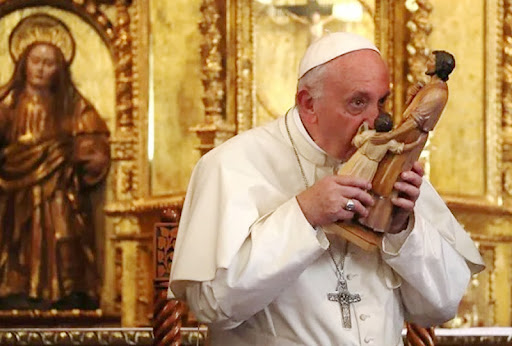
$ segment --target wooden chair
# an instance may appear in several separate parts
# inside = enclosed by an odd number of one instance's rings
[[[194,345],[199,344],[207,344],[207,337],[206,326],[201,326],[190,312],[184,302],[176,299],[167,299],[168,284],[181,210],[173,209],[168,209],[163,212],[161,221],[154,226],[154,261],[155,265],[153,330],[154,336],[154,346],[176,346],[184,344]],[[434,328],[423,328],[417,325],[407,323],[407,337],[405,342],[407,346],[434,346]]]
[[[170,271],[176,238],[180,212],[176,210],[165,210],[162,217],[162,222],[155,224],[154,245],[154,261],[155,265],[154,294],[154,310],[153,321],[154,345],[181,345],[181,328],[185,319],[187,311],[185,303],[176,299],[168,300],[167,293]]]
[[[205,345],[207,337],[207,327],[199,324],[184,302],[177,299],[167,299],[167,292],[169,279],[181,210],[179,209],[167,209],[163,211],[161,221],[154,226],[154,261],[155,265],[154,270],[155,275],[154,284],[154,304],[153,323],[154,345],[161,346],[176,345]]]
[[[407,334],[405,342],[405,346],[435,346],[435,336],[433,327],[427,328],[422,327],[418,325],[411,323],[407,323],[406,326],[407,330]]]

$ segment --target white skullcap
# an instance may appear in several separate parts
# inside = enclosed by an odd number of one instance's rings
[[[313,42],[307,49],[300,63],[299,68],[298,79],[302,78],[307,72],[316,67],[326,63],[342,55],[359,50],[369,49],[380,53],[376,46],[369,40],[359,35],[347,32],[332,32],[334,33],[329,33]]]

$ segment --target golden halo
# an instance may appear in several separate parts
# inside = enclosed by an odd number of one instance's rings
[[[47,43],[56,46],[63,54],[67,64],[70,64],[74,57],[75,51],[75,43],[70,31],[66,25],[55,17],[45,14],[38,13],[27,17],[21,20],[12,31],[9,38],[9,45],[10,53],[15,62],[17,62],[27,47],[35,43]]]

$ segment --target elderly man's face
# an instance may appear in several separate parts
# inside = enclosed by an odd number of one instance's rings
[[[361,50],[344,55],[333,60],[326,71],[322,95],[314,101],[315,113],[317,121],[317,128],[315,141],[329,154],[339,159],[346,160],[356,151],[351,142],[358,129],[363,122],[367,122],[370,128],[373,128],[374,121],[380,113],[389,94],[389,74],[386,64],[377,52],[370,50]]]

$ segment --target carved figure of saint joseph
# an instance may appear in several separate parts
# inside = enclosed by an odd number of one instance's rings
[[[13,30],[9,39],[10,52],[15,64],[13,76],[7,84],[0,88],[0,308],[48,308],[67,309],[72,308],[93,309],[98,306],[98,278],[96,272],[94,243],[95,239],[90,214],[91,208],[88,192],[105,178],[110,164],[109,130],[94,108],[78,91],[71,80],[70,65],[74,57],[75,43],[68,28],[60,20],[45,14],[36,14],[25,18]]]

